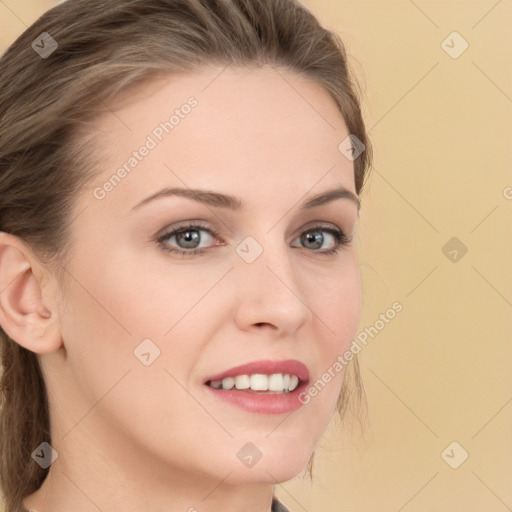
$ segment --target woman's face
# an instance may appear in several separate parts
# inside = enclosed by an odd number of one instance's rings
[[[361,305],[360,280],[353,238],[358,211],[355,195],[353,163],[337,148],[349,133],[334,103],[320,85],[284,70],[267,67],[254,69],[215,68],[188,75],[167,77],[147,84],[115,106],[97,122],[97,153],[102,163],[92,187],[82,192],[75,206],[70,257],[59,312],[63,349],[46,360],[44,370],[50,392],[55,449],[89,442],[87,460],[111,459],[122,471],[135,474],[158,467],[161,475],[183,475],[235,482],[271,482],[288,480],[303,469],[334,412],[344,373],[331,371],[337,357],[347,350],[357,330]],[[330,369],[334,378],[304,406],[298,395]],[[287,373],[301,378],[292,393],[258,391],[248,387],[294,385],[295,378],[255,376]],[[340,188],[346,191],[310,205],[311,198]],[[226,376],[242,389],[215,389]],[[339,231],[346,243],[337,244]],[[227,377],[224,387],[234,385]],[[247,369],[231,370],[251,363]]]

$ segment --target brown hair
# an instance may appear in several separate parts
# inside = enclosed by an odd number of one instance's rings
[[[360,193],[371,159],[371,150],[360,108],[360,88],[348,67],[345,48],[338,36],[323,28],[312,14],[295,0],[68,0],[47,12],[11,45],[0,61],[0,230],[21,237],[42,260],[61,269],[68,249],[72,207],[78,194],[94,177],[95,164],[87,147],[94,143],[91,130],[94,119],[119,92],[160,75],[191,71],[210,65],[258,66],[268,64],[298,72],[320,84],[334,99],[349,131],[367,147],[354,162],[356,191]],[[22,498],[40,488],[48,472],[32,460],[31,453],[43,441],[51,443],[48,401],[38,356],[11,340],[2,329],[0,333],[3,371],[0,383],[0,480],[7,512],[22,510]],[[364,402],[364,394],[357,361],[356,357],[348,367],[338,403],[341,418],[351,404]],[[51,41],[41,33],[48,33],[59,45],[52,54],[42,56],[32,44],[44,37],[49,50]]]

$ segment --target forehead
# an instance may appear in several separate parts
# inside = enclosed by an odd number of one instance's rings
[[[221,189],[249,197],[261,192],[276,189],[304,193],[321,181],[330,184],[339,184],[354,191],[353,165],[338,149],[339,144],[348,134],[344,121],[332,98],[320,85],[310,79],[283,69],[267,66],[260,68],[211,68],[188,74],[161,77],[122,95],[96,123],[96,144],[101,164],[96,184],[102,185],[117,173],[123,176],[108,196],[109,201],[134,203],[145,194],[153,193],[158,186],[183,186]]]

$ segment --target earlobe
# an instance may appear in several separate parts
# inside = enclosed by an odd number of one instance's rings
[[[8,336],[22,346],[31,351],[42,354],[52,352],[60,347],[60,337],[56,328],[56,318],[42,301],[41,284],[34,272],[34,265],[42,265],[24,243],[16,236],[1,232],[0,237],[0,324]]]

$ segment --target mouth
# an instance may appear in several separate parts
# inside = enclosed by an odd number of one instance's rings
[[[306,387],[309,380],[309,371],[304,364],[296,360],[278,361],[270,361],[258,361],[235,367],[216,375],[211,376],[202,383],[210,390],[213,395],[223,401],[252,412],[267,414],[276,414],[290,412],[299,408],[303,405],[299,399],[299,395]]]
[[[233,377],[227,377],[221,380],[209,380],[205,384],[215,389],[226,390],[231,390],[233,389],[256,393],[277,394],[289,393],[293,391],[302,383],[298,376],[294,374],[273,373],[269,375],[258,373],[252,374],[244,374]]]

